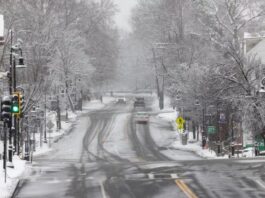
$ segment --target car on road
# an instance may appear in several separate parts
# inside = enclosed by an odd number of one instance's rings
[[[149,114],[145,112],[138,112],[135,114],[135,118],[134,118],[136,122],[136,123],[143,124],[147,124],[149,121]]]
[[[137,107],[145,107],[145,103],[144,98],[140,97],[137,97],[135,100],[134,105],[135,109]]]
[[[122,104],[126,104],[126,98],[124,97],[119,97],[117,98],[116,99],[116,103]]]

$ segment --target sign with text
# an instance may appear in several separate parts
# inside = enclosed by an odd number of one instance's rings
[[[216,132],[216,127],[214,126],[208,126],[207,131],[208,134],[215,134]]]

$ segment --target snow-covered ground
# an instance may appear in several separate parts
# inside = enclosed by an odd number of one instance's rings
[[[157,115],[152,119],[153,125],[158,125],[156,128],[162,127],[164,130],[157,130],[151,125],[151,131],[157,131],[154,133],[152,133],[154,139],[163,140],[157,142],[163,142],[163,145],[159,145],[159,146],[168,148],[162,153],[171,153],[170,156],[175,159],[179,159],[179,153],[174,157],[174,150],[169,149],[175,149],[183,151],[187,151],[196,153],[197,155],[207,159],[224,158],[228,158],[228,156],[222,157],[218,157],[214,151],[207,149],[203,149],[201,145],[201,136],[199,141],[193,139],[193,132],[186,132],[188,137],[187,145],[183,145],[181,140],[182,136],[177,130],[175,121],[178,116],[178,112],[177,112],[171,107],[169,98],[165,96],[164,105],[164,109],[159,111],[158,99],[155,99],[153,103],[152,108],[156,113],[157,111]],[[165,126],[172,126],[169,128]]]
[[[176,139],[171,145],[171,147],[177,149],[186,151],[190,151],[195,153],[200,156],[207,159],[216,159],[217,157],[216,153],[214,151],[207,149],[203,149],[201,145],[201,141],[189,141],[192,134],[192,132],[189,132],[190,135],[189,136],[188,140],[187,145],[183,145],[181,141],[181,135],[180,133],[176,133]],[[225,158],[229,158],[227,157],[222,157]],[[219,156],[218,158],[220,158]]]
[[[172,145],[173,142],[177,141],[177,135],[176,131],[172,130],[172,128],[169,122],[164,120],[157,116],[155,117],[150,118],[150,131],[152,138],[155,142],[159,148],[160,152],[162,153],[169,158],[177,161],[190,160],[197,160],[201,159],[200,157],[193,153],[186,151],[188,150],[182,149],[184,150],[174,148]]]
[[[1,160],[0,159],[1,164],[0,173],[0,198],[6,198],[11,197],[12,194],[18,182],[20,176],[21,176],[25,169],[25,161],[20,159],[18,156],[14,156],[13,158],[13,162],[14,168],[7,168],[6,177],[6,183],[5,180],[5,172],[2,168],[3,161]]]
[[[91,111],[103,108],[108,104],[116,100],[112,97],[103,97],[103,102],[96,100],[91,101],[83,104],[83,111],[78,111],[74,113],[68,111],[68,120],[61,122],[62,127],[61,131],[56,129],[56,112],[47,112],[47,124],[50,120],[54,125],[52,129],[50,130],[47,129],[47,137],[48,143],[46,144],[40,141],[42,136],[43,140],[43,134],[37,133],[35,134],[36,146],[36,151],[32,154],[35,156],[43,154],[47,152],[52,151],[52,145],[54,141],[56,141],[71,130],[72,125],[77,121],[78,115]],[[5,172],[2,165],[3,161],[1,158],[0,162],[0,198],[6,198],[11,197],[13,192],[17,185],[20,177],[26,170],[26,161],[21,159],[17,156],[13,156],[13,162],[14,168],[7,168],[6,176],[7,179],[5,183]],[[3,145],[0,140],[0,146],[2,150]],[[62,116],[66,114],[66,112],[62,112]]]

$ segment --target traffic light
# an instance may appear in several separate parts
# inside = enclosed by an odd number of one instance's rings
[[[10,121],[11,119],[11,97],[9,96],[4,96],[2,97],[1,106],[1,120],[4,121]]]
[[[19,105],[20,95],[18,92],[14,92],[16,93],[13,93],[12,97],[11,112],[12,114],[19,115],[20,113],[20,109]]]
[[[20,92],[19,97],[20,95],[19,101],[20,115],[20,117],[23,117],[24,107],[25,109],[25,105],[24,94],[23,96]]]

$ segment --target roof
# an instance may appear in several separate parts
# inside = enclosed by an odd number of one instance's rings
[[[265,38],[265,32],[264,31],[262,32],[256,33],[252,33],[244,32],[244,39],[252,39],[261,38]]]
[[[262,39],[260,42],[249,51],[248,50],[247,55],[252,55],[257,56],[257,58],[261,60],[261,62],[265,64],[265,39]]]

